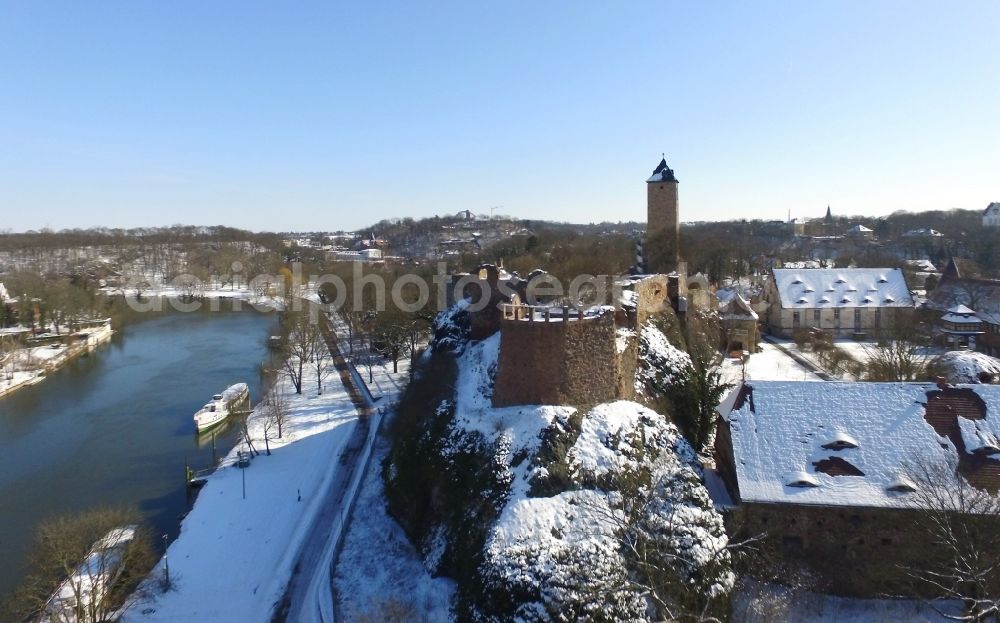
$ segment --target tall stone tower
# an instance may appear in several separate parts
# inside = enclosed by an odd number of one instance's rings
[[[679,227],[678,182],[673,172],[663,158],[647,182],[647,228],[645,250],[647,273],[669,273],[677,270],[679,259]]]

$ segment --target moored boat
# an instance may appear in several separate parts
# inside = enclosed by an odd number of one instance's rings
[[[198,432],[203,432],[221,423],[235,410],[249,398],[249,389],[247,383],[237,383],[229,387],[220,394],[213,395],[212,400],[197,411],[193,417]]]

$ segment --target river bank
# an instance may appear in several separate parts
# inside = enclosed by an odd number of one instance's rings
[[[4,373],[0,375],[0,399],[19,389],[37,384],[42,381],[49,375],[76,357],[90,354],[99,347],[110,342],[114,332],[111,327],[111,319],[105,319],[89,323],[90,326],[77,332],[60,335],[49,334],[35,338],[47,342],[43,345],[30,346],[8,353],[0,366]]]
[[[268,359],[267,337],[275,332],[275,315],[251,312],[145,314],[118,326],[109,343],[101,347],[97,356],[73,358],[46,377],[45,383],[24,387],[0,401],[0,499],[4,500],[4,512],[0,514],[0,560],[0,594],[9,591],[23,576],[22,566],[36,525],[44,518],[59,514],[68,514],[101,505],[138,507],[157,533],[175,535],[179,531],[178,517],[188,510],[189,500],[183,476],[185,464],[197,469],[213,463],[212,436],[196,436],[191,415],[213,395],[234,382],[248,382],[255,401],[261,393],[259,363]],[[235,442],[238,427],[222,425],[214,434],[218,454],[226,454]]]

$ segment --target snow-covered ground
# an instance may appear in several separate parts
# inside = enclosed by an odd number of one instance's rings
[[[941,367],[948,381],[954,383],[976,383],[981,382],[981,376],[991,377],[996,380],[1000,375],[1000,360],[987,354],[973,351],[952,351],[944,354],[938,359],[938,363]]]
[[[877,343],[870,341],[858,341],[848,338],[836,338],[833,343],[835,347],[856,361],[865,364],[869,359],[872,351],[877,348]],[[772,336],[771,340],[789,351],[801,356],[841,380],[848,381],[860,380],[848,372],[834,375],[820,360],[815,351],[800,349],[793,340]],[[947,352],[939,347],[918,347],[917,355],[929,361],[935,356]],[[790,377],[770,378],[760,380],[786,380]]]
[[[772,344],[765,342],[760,342],[761,352],[752,354],[746,365],[746,380],[800,380],[821,381],[820,377]],[[739,383],[743,378],[743,363],[739,360],[726,357],[720,365],[720,372],[723,376],[723,380],[729,383]]]
[[[917,600],[895,599],[858,599],[839,597],[791,589],[777,585],[744,580],[738,586],[733,600],[732,621],[736,623],[762,623],[783,622],[810,623],[872,623],[895,622],[920,623],[943,623],[954,620],[937,612],[927,603]],[[956,603],[938,603],[938,607],[952,614],[960,614]]]
[[[335,578],[336,593],[339,599],[339,621],[380,620],[393,610],[408,613],[408,620],[441,623],[453,621],[449,608],[455,589],[454,582],[446,578],[432,578],[418,554],[397,522],[388,515],[381,471],[381,465],[390,448],[390,442],[382,436],[376,444],[370,467],[362,483],[355,506],[353,518],[337,563]]]
[[[348,622],[362,619],[372,621],[387,617],[391,611],[408,613],[408,620],[418,620],[433,623],[451,621],[450,605],[455,589],[454,581],[444,578],[433,578],[398,523],[388,515],[380,467],[392,444],[382,435],[376,443],[371,462],[361,485],[351,521],[336,564],[335,581],[339,620]],[[387,406],[396,403],[409,378],[409,357],[400,360],[397,374],[392,372],[392,362],[386,361],[372,367],[373,381],[369,381],[368,368],[362,367],[357,370],[377,401],[376,406]],[[341,339],[346,342],[346,327],[335,317],[334,324]]]
[[[303,382],[303,395],[296,395],[289,381],[282,376],[278,385],[287,397],[289,413],[282,440],[271,441],[272,456],[259,455],[245,471],[233,465],[239,447],[233,449],[200,492],[193,509],[183,521],[179,537],[170,546],[167,553],[173,589],[163,594],[157,587],[165,565],[161,559],[148,582],[156,595],[149,603],[140,603],[125,615],[126,622],[180,621],[269,622],[274,604],[280,599],[290,576],[301,545],[341,461],[337,460],[357,421],[356,411],[337,373],[328,375],[322,395],[316,396],[315,370],[307,370]],[[259,406],[251,417],[251,435],[256,446],[263,452],[263,423]],[[246,499],[241,495],[245,475]]]

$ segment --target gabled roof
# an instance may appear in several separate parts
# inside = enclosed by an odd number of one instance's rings
[[[647,181],[648,183],[659,182],[676,182],[678,181],[675,176],[673,171],[668,166],[664,157],[655,169],[651,177]]]
[[[730,426],[739,497],[744,502],[899,508],[912,507],[915,503],[903,483],[912,482],[913,465],[949,465],[959,456],[973,479],[1000,467],[1000,460],[993,459],[1000,434],[1000,386],[981,385],[940,388],[930,383],[858,383],[787,381],[756,381],[737,388],[720,404],[720,413]]]
[[[984,215],[995,214],[1000,214],[1000,202],[991,202],[984,211]]]
[[[809,309],[813,308],[896,307],[910,307],[914,306],[901,269],[858,268],[854,269],[773,269],[774,284],[778,291],[782,308]]]
[[[759,316],[752,308],[747,300],[738,292],[732,290],[732,296],[725,296],[719,297],[719,309],[720,317],[725,320],[730,320],[747,319],[758,320]]]

